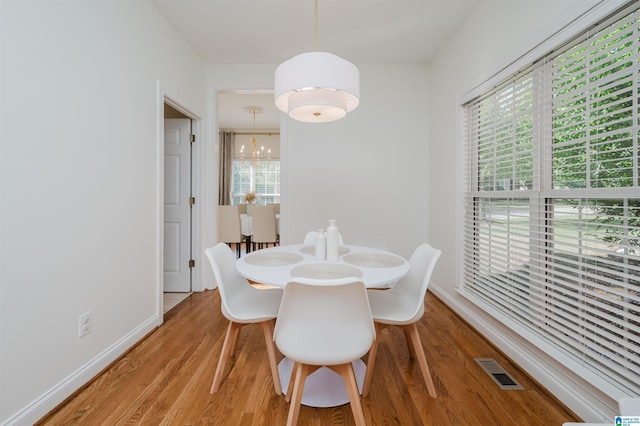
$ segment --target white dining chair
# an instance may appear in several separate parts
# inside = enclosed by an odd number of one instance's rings
[[[239,258],[241,254],[241,248],[242,242],[246,242],[246,252],[250,252],[250,245],[248,241],[248,237],[243,235],[242,233],[240,217],[240,209],[239,205],[219,205],[217,210],[218,216],[218,241],[236,245],[236,254]]]
[[[316,240],[318,232],[316,231],[308,231],[305,236],[303,243],[305,245],[315,245]],[[342,246],[344,243],[341,233],[339,233],[338,236],[338,244]]]
[[[252,220],[252,234],[251,239],[254,249],[261,248],[270,244],[276,245],[278,243],[277,232],[277,225],[275,213],[275,209],[273,205],[254,205],[251,210]]]
[[[368,352],[375,338],[375,330],[364,284],[356,278],[331,280],[331,285],[306,284],[304,280],[299,279],[286,285],[274,331],[274,340],[281,353],[294,362],[294,368],[285,399],[291,401],[286,425],[291,426],[297,423],[306,377],[324,365],[343,377],[356,425],[366,425],[352,362],[361,358]]]
[[[274,206],[274,210],[276,214],[280,214],[280,203],[270,203],[267,205],[272,205]]]
[[[282,289],[258,289],[254,287],[236,271],[235,260],[232,250],[224,243],[218,243],[216,246],[206,249],[205,253],[211,265],[220,295],[222,313],[229,321],[229,323],[210,391],[213,394],[219,390],[227,361],[233,354],[240,329],[244,326],[250,324],[261,324],[265,338],[274,387],[277,395],[282,395],[282,389],[278,369],[273,334],[274,321],[277,315],[283,293]]]
[[[369,290],[367,291],[378,338],[374,343],[369,354],[362,395],[367,396],[370,390],[378,344],[383,329],[390,326],[398,326],[403,329],[410,356],[417,358],[429,395],[433,397],[437,395],[430,373],[421,340],[418,332],[417,323],[422,317],[424,313],[424,304],[430,277],[441,254],[440,250],[425,243],[417,247],[409,260],[410,268],[408,275],[403,278],[392,288],[385,290]]]

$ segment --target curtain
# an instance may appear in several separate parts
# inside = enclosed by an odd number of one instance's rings
[[[218,205],[231,205],[232,175],[233,177],[233,158],[235,141],[235,137],[233,131],[220,131],[219,156],[220,161],[219,166],[219,194]]]

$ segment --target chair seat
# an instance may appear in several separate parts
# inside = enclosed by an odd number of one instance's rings
[[[229,315],[224,304],[222,307],[222,312],[227,319],[240,323],[253,323],[277,318],[280,301],[283,293],[283,289],[256,289],[252,287],[245,290],[241,293],[230,295],[227,299],[227,304],[233,311],[233,315]]]
[[[424,305],[416,311],[416,302],[403,293],[396,292],[392,289],[387,290],[368,290],[367,292],[374,321],[391,325],[401,325],[413,323],[422,317],[424,312]]]

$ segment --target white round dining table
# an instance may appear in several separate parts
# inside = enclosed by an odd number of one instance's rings
[[[299,277],[313,280],[317,285],[330,284],[332,279],[353,277],[360,279],[367,288],[389,288],[409,272],[409,262],[402,257],[387,251],[363,246],[347,245],[339,246],[339,257],[337,261],[316,260],[315,255],[315,247],[301,244],[283,245],[255,251],[237,260],[236,267],[241,276],[255,282],[284,288],[288,282],[294,281]],[[322,367],[307,377],[303,393],[302,404],[315,407],[334,407],[350,402],[342,377],[327,367]],[[278,365],[283,391],[287,389],[294,363],[286,357]],[[367,365],[361,360],[353,362],[354,373],[361,393]]]
[[[356,245],[345,245],[339,247],[339,257],[337,261],[317,260],[315,256],[315,247],[301,244],[277,246],[255,251],[240,258],[236,263],[236,267],[239,273],[246,278],[256,282],[284,288],[288,282],[293,281],[296,277],[311,279],[321,285],[323,280],[329,281],[333,279],[353,277],[358,278],[364,283],[367,288],[388,288],[392,286],[409,272],[409,264],[407,260],[400,256],[384,250]]]

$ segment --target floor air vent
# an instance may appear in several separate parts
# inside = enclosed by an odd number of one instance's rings
[[[475,360],[480,366],[496,383],[502,390],[524,390],[524,388],[514,379],[492,358],[475,358]]]

